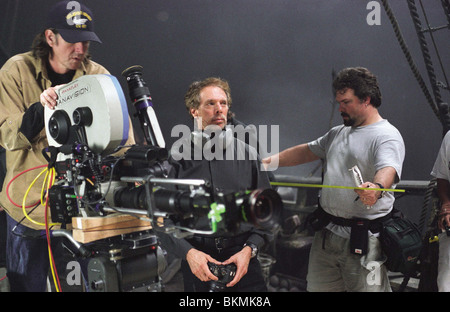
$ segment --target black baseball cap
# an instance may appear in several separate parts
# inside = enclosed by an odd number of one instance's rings
[[[91,10],[81,3],[77,1],[61,1],[54,5],[50,10],[48,15],[46,27],[56,29],[66,42],[73,43],[87,41],[93,41],[101,43],[101,41],[94,31],[94,18]]]

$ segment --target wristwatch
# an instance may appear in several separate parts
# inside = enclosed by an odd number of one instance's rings
[[[384,189],[384,186],[380,183],[375,183],[377,182],[373,183],[376,184],[380,187],[378,188]],[[381,193],[379,197],[378,198],[378,199],[382,198],[385,194],[385,191],[381,191]]]
[[[243,247],[249,246],[250,247],[252,251],[251,254],[251,258],[253,258],[257,255],[258,249],[256,245],[252,243],[245,243]]]

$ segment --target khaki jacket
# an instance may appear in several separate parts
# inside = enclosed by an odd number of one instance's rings
[[[48,146],[46,135],[44,128],[31,142],[19,131],[24,113],[29,106],[40,101],[40,94],[52,85],[48,77],[45,65],[42,60],[34,58],[30,51],[10,58],[0,70],[0,145],[6,149],[6,160],[7,170],[4,183],[0,197],[0,206],[4,208],[11,217],[17,221],[23,220],[22,224],[34,229],[42,229],[46,227],[37,223],[45,224],[45,205],[40,205],[32,211],[33,208],[26,208],[26,213],[34,222],[26,218],[22,207],[22,203],[26,194],[25,206],[33,206],[40,201],[45,174],[41,175],[30,189],[29,188],[33,181],[46,167],[48,163],[42,154],[42,150]],[[74,80],[83,75],[98,74],[105,74],[109,73],[104,67],[97,63],[90,61],[75,72]],[[127,144],[134,143],[134,135],[131,126]],[[16,178],[8,187],[9,182],[15,177],[26,170],[30,170]],[[48,210],[48,223],[52,223],[49,208]]]

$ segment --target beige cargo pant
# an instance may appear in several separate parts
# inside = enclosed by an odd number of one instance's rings
[[[392,291],[384,262],[386,258],[382,251],[378,238],[371,235],[369,236],[368,249],[367,254],[362,256],[351,253],[349,244],[351,239],[339,236],[326,229],[324,229],[315,233],[310,253],[307,280],[307,290],[311,292],[388,292]]]

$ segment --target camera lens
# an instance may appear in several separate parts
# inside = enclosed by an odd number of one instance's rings
[[[84,126],[89,126],[92,124],[93,118],[92,112],[90,108],[88,107],[78,107],[78,108],[74,110],[72,117],[75,125]]]
[[[167,160],[168,156],[168,152],[165,148],[161,148],[156,146],[143,145],[145,146],[134,146],[129,149],[126,153],[126,159],[133,160],[143,161],[149,163],[157,161],[162,161]]]
[[[209,197],[202,195],[192,196],[190,191],[161,189],[156,189],[153,193],[154,197],[155,208],[160,211],[178,215],[190,214],[194,214],[198,216],[207,215],[210,205]],[[146,193],[144,186],[140,186],[136,187],[127,187],[117,188],[114,192],[114,204],[119,207],[124,207],[140,209],[144,210],[148,209]]]
[[[281,215],[282,206],[282,202],[281,198],[277,192],[271,189],[263,189],[265,190],[258,189],[246,195],[242,204],[242,208],[248,221],[257,226],[266,229],[270,229],[278,223]]]
[[[48,127],[50,135],[57,143],[62,144],[66,144],[69,138],[70,129],[71,123],[70,119],[66,112],[62,110],[57,110],[51,116],[48,123]]]
[[[154,192],[155,198],[155,205],[157,209],[166,212],[180,214],[195,214],[201,216],[202,214],[206,215],[209,211],[210,206],[209,197],[202,195],[198,195],[192,196],[190,191],[180,190],[176,191],[164,189],[159,189]]]
[[[122,76],[126,78],[128,85],[130,98],[135,102],[139,100],[145,99],[151,101],[150,92],[145,82],[142,77],[142,73],[143,67],[139,65],[135,65],[126,69],[122,72]]]
[[[142,76],[143,67],[139,65],[135,65],[124,70],[122,74],[126,79],[129,91],[129,95],[135,108],[145,139],[149,145],[163,147],[165,146],[165,141],[158,123],[154,109],[150,92]]]
[[[114,195],[114,204],[119,207],[125,207],[146,210],[147,208],[146,200],[146,196],[144,187],[135,187],[131,188],[127,187],[123,187],[115,190]]]

